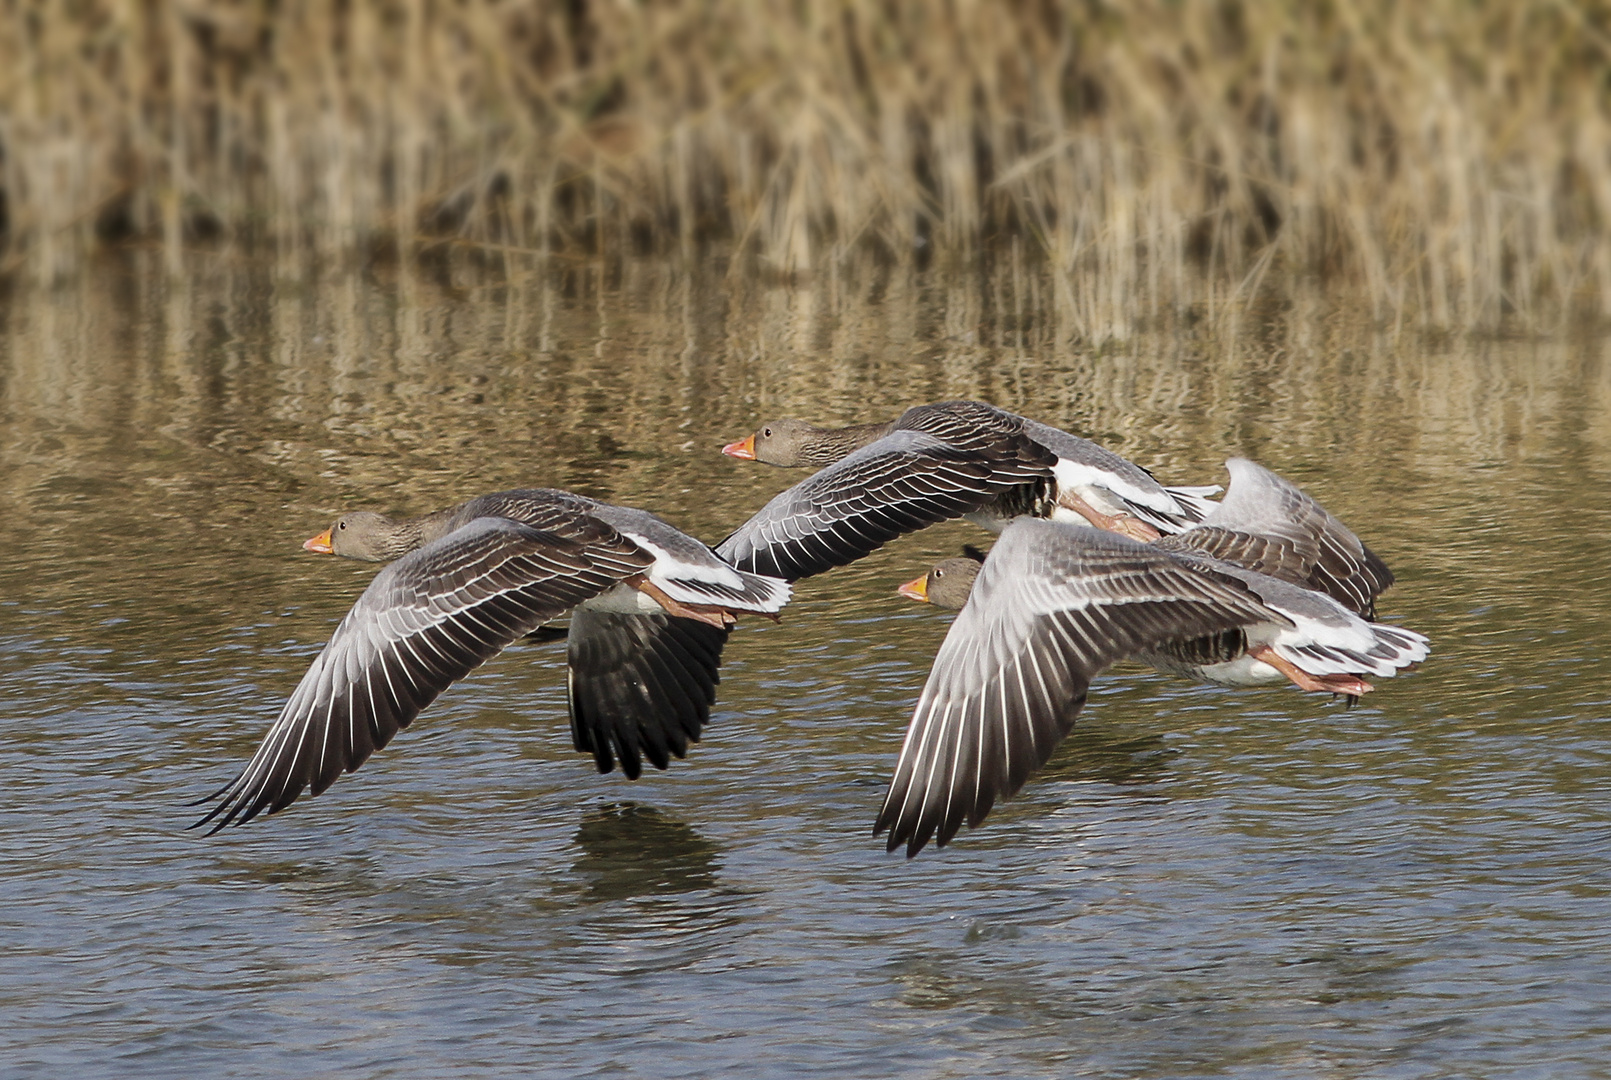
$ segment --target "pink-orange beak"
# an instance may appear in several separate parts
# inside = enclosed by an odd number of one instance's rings
[[[753,434],[744,439],[725,445],[722,449],[722,453],[731,457],[744,460],[756,460],[755,447],[754,449],[755,437]]]
[[[302,544],[305,550],[318,553],[333,553],[332,540],[332,529],[326,529],[325,531],[307,540]]]
[[[900,595],[919,602],[928,602],[926,589],[927,581],[927,573],[898,587],[898,591]]]

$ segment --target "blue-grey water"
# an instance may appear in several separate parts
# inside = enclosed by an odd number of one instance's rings
[[[1611,1071],[1611,543],[1611,369],[1602,337],[1447,338],[1361,326],[1344,305],[1275,311],[1255,330],[1191,318],[1116,348],[1071,345],[1045,283],[857,268],[790,285],[641,264],[297,272],[217,255],[176,281],[135,255],[55,290],[16,290],[0,300],[0,1066],[4,1076],[1576,1077]],[[1221,482],[1224,457],[1248,454],[1306,485],[1385,556],[1400,576],[1381,616],[1431,635],[1432,659],[1350,708],[1291,688],[1231,693],[1124,664],[1099,680],[1074,734],[1017,799],[943,850],[887,856],[869,825],[946,619],[896,597],[894,587],[979,534],[958,523],[906,538],[859,564],[804,583],[781,624],[745,623],[731,639],[708,737],[670,770],[628,783],[572,751],[564,711],[562,645],[516,646],[447,693],[382,753],[320,797],[212,838],[188,830],[196,800],[232,777],[374,567],[304,553],[299,544],[346,507],[422,512],[497,488],[552,484],[648,508],[713,542],[798,475],[722,458],[716,448],[778,414],[841,422],[887,418],[910,402],[978,396],[1100,439],[1175,483]]]

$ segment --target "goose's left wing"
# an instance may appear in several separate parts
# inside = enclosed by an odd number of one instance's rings
[[[955,446],[926,432],[899,430],[863,448],[777,495],[717,547],[716,552],[738,569],[792,581],[858,560],[891,540],[932,524],[972,513],[1006,491],[1026,484],[1049,483],[1055,457],[1019,433],[1008,433],[985,445]]]

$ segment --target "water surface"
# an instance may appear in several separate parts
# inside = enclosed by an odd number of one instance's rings
[[[1013,275],[910,276],[857,267],[791,286],[636,262],[492,271],[448,262],[423,275],[382,268],[277,278],[271,268],[219,255],[172,282],[135,257],[55,292],[14,293],[0,308],[0,888],[0,1055],[8,1075],[681,1076],[1601,1076],[1611,1055],[1611,690],[1607,481],[1611,476],[1611,368],[1601,339],[1442,341],[1374,333],[1333,309],[1281,311],[1257,333],[1179,328],[1099,351],[1072,346],[1043,283]],[[840,422],[886,418],[913,401],[980,396],[1099,439],[1175,483],[1220,482],[1224,457],[1247,454],[1303,483],[1366,538],[1399,572],[1381,614],[1433,637],[1432,661],[1349,709],[1287,688],[1234,694],[1123,665],[1099,681],[1073,736],[1023,793],[976,831],[908,863],[869,833],[905,722],[946,624],[892,588],[978,534],[960,523],[930,530],[803,586],[781,625],[747,624],[730,640],[714,721],[689,759],[634,783],[598,774],[569,746],[560,645],[519,645],[447,693],[385,751],[319,798],[211,839],[186,830],[193,800],[231,778],[374,567],[305,554],[299,544],[349,506],[418,513],[501,487],[550,484],[651,509],[713,542],[796,475],[721,458],[716,448],[776,414]]]

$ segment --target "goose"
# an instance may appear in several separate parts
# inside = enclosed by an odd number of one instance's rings
[[[1246,458],[1231,458],[1225,463],[1231,478],[1226,495],[1202,521],[1177,534],[1161,537],[1153,543],[1159,549],[1208,558],[1323,594],[1370,623],[1376,619],[1375,599],[1395,581],[1391,569],[1339,520],[1304,491],[1280,475]],[[1138,658],[1162,670],[1212,684],[1235,687],[1259,686],[1289,681],[1303,689],[1342,693],[1352,699],[1372,688],[1350,673],[1313,672],[1300,665],[1289,669],[1279,652],[1265,658],[1249,653],[1245,634],[1239,630],[1195,640],[1178,641],[1138,654]],[[941,561],[924,576],[897,588],[903,596],[954,610],[963,606],[984,554],[969,545],[963,557]]]
[[[914,406],[889,423],[826,430],[797,420],[774,421],[722,449],[728,456],[782,466],[820,466],[816,473],[778,495],[716,548],[737,567],[793,581],[859,559],[892,539],[943,520],[964,516],[996,533],[1018,515],[1085,522],[1144,540],[1183,530],[1207,515],[1218,487],[1165,488],[1140,467],[1090,441],[982,402],[964,400]]]
[[[616,506],[560,490],[524,489],[483,495],[437,513],[399,521],[366,511],[349,513],[303,545],[311,551],[370,561],[391,561],[367,586],[290,696],[257,750],[238,777],[204,800],[217,803],[197,824],[218,829],[281,810],[309,788],[316,797],[344,771],[353,772],[448,687],[519,639],[570,611],[567,654],[569,707],[574,745],[607,773],[618,759],[627,777],[638,777],[643,757],[660,769],[698,738],[713,701],[722,646],[738,612],[775,616],[791,596],[787,582],[734,569],[703,544],[644,510]]]
[[[1136,657],[1231,685],[1290,680],[1302,688],[1357,695],[1372,690],[1368,677],[1388,677],[1425,659],[1429,641],[1416,632],[1370,622],[1321,592],[1191,552],[1174,551],[1082,525],[1021,517],[1007,526],[986,559],[949,559],[901,589],[907,596],[962,608],[941,645],[911,720],[874,833],[887,831],[890,852],[904,842],[911,858],[933,838],[944,847],[966,820],[971,828],[981,824],[997,798],[1012,797],[1072,727],[1093,677],[1121,658]]]

